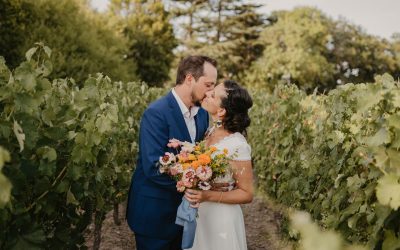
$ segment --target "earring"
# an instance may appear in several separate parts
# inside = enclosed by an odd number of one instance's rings
[[[219,120],[214,121],[214,125],[218,128],[222,127],[222,120],[218,119]]]

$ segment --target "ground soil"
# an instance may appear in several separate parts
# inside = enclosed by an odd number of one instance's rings
[[[269,201],[260,197],[256,197],[253,202],[242,206],[246,228],[248,250],[288,250],[292,249],[288,243],[282,240],[281,228],[283,217],[281,211]],[[100,249],[109,250],[107,249],[124,250],[132,250],[136,249],[135,244],[134,235],[131,231],[123,218],[121,218],[121,225],[114,224],[113,215],[112,211],[107,215],[102,228],[101,244]],[[94,226],[90,225],[87,230],[86,235],[86,245],[91,249],[93,245],[93,232]],[[122,203],[120,206],[120,214],[125,215],[125,207]]]

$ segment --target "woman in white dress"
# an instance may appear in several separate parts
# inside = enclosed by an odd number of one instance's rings
[[[199,207],[196,232],[193,247],[189,250],[246,250],[247,248],[244,222],[242,212],[239,204],[250,203],[253,198],[253,180],[251,158],[251,149],[243,135],[246,129],[250,124],[250,119],[248,114],[248,110],[252,105],[252,100],[248,92],[233,81],[228,80],[223,83],[218,85],[211,91],[207,93],[205,98],[202,103],[202,107],[208,111],[216,125],[206,138],[206,145],[210,146],[213,145],[219,150],[228,149],[228,153],[233,159],[230,164],[232,171],[223,178],[219,178],[218,182],[224,183],[229,182],[235,182],[235,189],[225,192],[207,190],[205,191],[188,189],[185,193],[185,197],[195,206]]]

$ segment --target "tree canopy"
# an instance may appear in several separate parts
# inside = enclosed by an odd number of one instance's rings
[[[400,78],[400,35],[394,34],[391,41],[370,35],[359,27],[343,19],[337,20],[328,17],[318,9],[307,7],[298,8],[292,11],[277,11],[268,16],[261,12],[261,5],[246,0],[202,0],[188,1],[176,0],[166,1],[148,0],[110,0],[107,11],[98,13],[92,9],[88,0],[0,0],[0,55],[4,57],[8,66],[13,69],[24,59],[26,51],[39,41],[53,50],[52,57],[54,67],[52,77],[70,77],[80,82],[90,74],[101,72],[115,80],[141,80],[152,86],[165,86],[172,76],[179,60],[186,55],[203,54],[215,58],[219,64],[219,77],[238,80],[251,87],[271,90],[279,83],[293,83],[310,92],[317,88],[321,92],[334,88],[339,85],[347,83],[371,82],[377,74],[390,73],[396,78]]]
[[[127,42],[110,23],[106,17],[95,13],[89,8],[87,2],[76,0],[61,0],[57,1],[45,0],[0,0],[0,48],[0,55],[4,56],[9,66],[14,67],[21,62],[26,51],[37,42],[42,42],[53,49],[54,77],[71,77],[79,81],[86,78],[88,74],[99,72],[106,74],[116,80],[132,80],[137,79],[136,73],[136,62],[132,60],[128,62],[123,58],[127,53]]]
[[[290,11],[281,11],[274,13],[278,21],[273,25],[265,28],[260,37],[260,43],[264,44],[265,48],[262,56],[254,62],[250,69],[246,74],[246,83],[252,86],[272,89],[277,83],[294,83],[304,89],[310,91],[317,88],[321,91],[335,88],[338,85],[350,82],[371,82],[376,74],[390,73],[398,77],[400,70],[400,65],[392,44],[386,40],[367,34],[360,28],[343,20],[335,21],[329,18],[320,11],[314,8],[303,7]]]

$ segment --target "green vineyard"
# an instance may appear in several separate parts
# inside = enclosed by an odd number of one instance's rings
[[[0,161],[1,167],[5,160],[10,160],[3,168],[0,177],[1,192],[0,227],[2,232],[0,236],[0,249],[45,249],[79,248],[84,244],[83,233],[94,217],[96,226],[100,228],[106,212],[125,199],[137,152],[138,127],[141,115],[148,103],[162,92],[156,89],[149,89],[142,83],[112,83],[110,79],[100,74],[89,78],[81,85],[70,79],[48,79],[52,66],[49,57],[52,51],[47,47],[39,44],[26,53],[26,60],[12,72],[6,67],[3,59],[0,60],[0,145],[10,152],[9,155],[1,148]],[[9,183],[3,174],[12,182],[12,191],[9,203],[4,205],[8,199]]]
[[[84,248],[83,232],[90,223],[94,222],[98,235],[106,213],[115,208],[115,222],[119,221],[118,204],[125,201],[137,152],[138,128],[141,115],[147,105],[167,90],[163,89],[149,89],[145,84],[135,83],[112,82],[109,78],[100,74],[90,77],[83,83],[76,83],[72,78],[58,79],[48,79],[52,66],[49,57],[52,51],[42,44],[38,44],[26,53],[26,61],[12,71],[5,66],[4,60],[0,59],[0,186],[0,249]],[[252,148],[258,188],[284,205],[309,212],[322,227],[339,231],[346,241],[365,245],[370,249],[395,249],[399,248],[400,218],[400,90],[399,84],[388,74],[376,78],[375,83],[353,85],[347,84],[324,95],[306,94],[294,86],[278,86],[272,94],[254,93],[255,105],[251,111],[252,125],[248,132]]]
[[[400,163],[400,84],[389,75],[376,76],[376,82],[367,84],[348,84],[331,91],[325,95],[308,95],[294,86],[283,86],[276,88],[272,95],[254,95],[257,104],[252,113],[253,123],[250,132],[250,140],[253,146],[253,155],[259,180],[258,187],[285,205],[310,212],[323,228],[337,229],[348,241],[366,244],[371,249],[398,249],[400,245]]]

